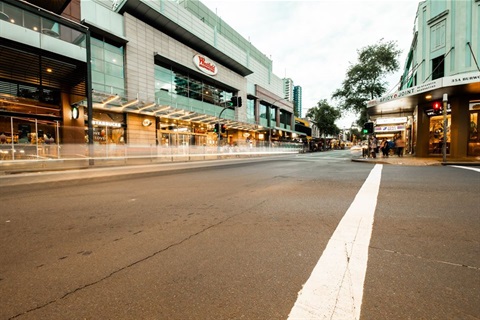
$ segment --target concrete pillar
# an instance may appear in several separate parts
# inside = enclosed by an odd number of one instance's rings
[[[280,108],[276,108],[274,109],[275,115],[275,124],[276,122],[275,126],[277,127],[281,127],[280,124]]]
[[[415,156],[420,157],[429,157],[429,128],[430,120],[424,111],[424,107],[420,105],[417,109],[416,135]]]
[[[456,96],[448,99],[451,106],[451,129],[450,157],[455,158],[461,158],[467,156],[468,147],[469,129],[470,118],[469,107],[469,98],[461,96]]]

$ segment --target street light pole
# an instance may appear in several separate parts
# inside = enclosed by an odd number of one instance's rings
[[[218,117],[218,122],[217,120],[218,128],[218,136],[217,141],[218,139],[217,145],[217,149],[219,153],[220,151],[220,146],[221,130],[221,126],[220,122],[222,113],[229,107],[225,106],[220,113]]]
[[[448,98],[448,94],[443,94],[443,144],[442,148],[443,158],[443,163],[445,163],[447,162],[446,158],[447,140],[447,112]]]

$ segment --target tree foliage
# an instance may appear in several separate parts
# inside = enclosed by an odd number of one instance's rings
[[[342,83],[342,87],[338,89],[333,93],[332,98],[338,101],[338,106],[342,109],[348,111],[352,111],[360,115],[359,124],[367,121],[366,103],[375,98],[382,96],[387,90],[387,83],[384,79],[387,75],[394,72],[399,69],[398,58],[401,52],[397,47],[397,43],[394,41],[384,42],[382,38],[377,44],[371,45],[358,50],[358,63],[350,65],[347,70],[345,79]]]
[[[335,125],[335,121],[341,117],[341,114],[339,110],[329,105],[326,99],[323,99],[318,102],[316,107],[311,108],[307,111],[306,116],[308,119],[318,127],[321,138],[325,135],[336,135],[341,130]]]

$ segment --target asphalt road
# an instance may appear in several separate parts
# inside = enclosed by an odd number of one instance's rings
[[[227,165],[145,173],[138,176],[111,175],[108,179],[75,180],[0,187],[0,319],[287,319],[300,291],[315,267],[337,227],[373,168],[374,164],[350,162],[348,151],[325,152],[264,159],[252,163],[241,161]],[[480,319],[480,239],[479,172],[446,166],[417,167],[384,165],[371,235],[361,308],[361,319]]]

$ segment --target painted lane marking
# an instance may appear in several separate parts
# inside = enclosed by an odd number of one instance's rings
[[[452,167],[464,169],[471,170],[475,171],[480,172],[480,169],[479,168],[475,168],[471,167],[461,166],[453,165]]]
[[[367,267],[368,255],[368,249],[370,241],[381,178],[382,165],[377,164],[372,170],[330,239],[321,257],[301,291],[289,315],[289,319],[359,319],[363,294],[363,286]]]

